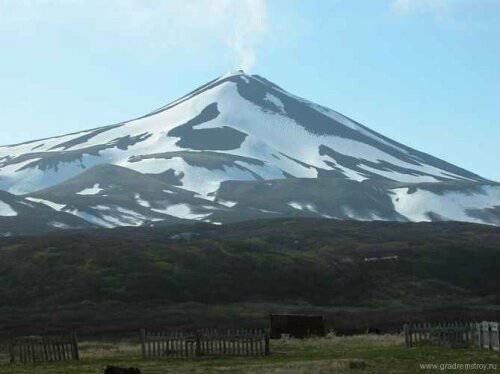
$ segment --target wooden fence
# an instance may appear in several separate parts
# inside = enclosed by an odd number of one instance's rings
[[[75,332],[74,334],[63,336],[40,336],[20,337],[14,338],[10,341],[9,348],[10,359],[11,363],[21,362],[22,363],[44,362],[74,360],[79,360],[79,355],[78,344]]]
[[[476,331],[476,323],[447,322],[449,323],[429,324],[431,323],[411,324],[404,324],[405,342],[407,347],[412,347],[425,344],[440,345],[444,345],[454,347],[468,347],[474,344],[474,338]]]
[[[481,349],[490,349],[495,351],[500,352],[500,347],[499,326],[500,324],[497,322],[488,322],[484,321],[477,324],[476,329],[477,327],[477,332],[478,344]]]
[[[141,329],[142,354],[144,358],[155,357],[172,357],[185,358],[209,355],[228,356],[254,356],[269,355],[269,335],[266,331],[260,330],[199,330],[195,332],[178,332],[150,331]]]

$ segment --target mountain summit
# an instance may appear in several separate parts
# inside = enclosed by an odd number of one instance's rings
[[[108,227],[165,221],[194,219],[220,223],[238,219],[303,215],[335,218],[409,220],[461,220],[481,223],[500,224],[500,188],[497,184],[456,166],[391,140],[337,112],[291,94],[263,77],[238,71],[211,81],[180,98],[144,116],[130,121],[67,135],[0,147],[0,189],[29,198],[56,203],[60,212],[76,215],[93,224]],[[108,165],[116,179],[107,178],[100,165]]]

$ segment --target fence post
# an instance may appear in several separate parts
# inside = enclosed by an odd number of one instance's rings
[[[489,349],[490,347],[490,327],[488,322],[487,321],[483,321],[481,324],[482,326],[481,331],[482,329],[482,335],[483,343],[482,348],[485,349]]]
[[[146,358],[146,328],[145,330],[144,328],[140,330],[141,338],[141,345],[142,357],[145,358]]]
[[[464,343],[466,347],[470,347],[469,344],[469,340],[468,333],[470,328],[469,323],[465,322],[464,324],[464,328],[465,334],[463,335]]]
[[[182,340],[184,343],[184,348],[185,356],[188,357],[189,355],[188,340],[188,336],[185,334],[182,335]]]
[[[43,359],[46,363],[49,359],[49,358],[47,346],[47,340],[46,336],[42,338],[43,350]]]
[[[197,357],[201,356],[201,349],[200,342],[201,344],[200,334],[197,330],[195,333],[195,356]]]
[[[478,341],[479,345],[479,349],[482,349],[483,347],[483,337],[482,326],[482,322],[478,322],[477,325]]]
[[[406,347],[410,347],[409,341],[408,330],[408,324],[405,323],[403,328],[405,337],[405,343]]]
[[[227,331],[226,331],[222,333],[223,345],[223,353],[225,356],[227,348],[226,342],[228,341],[228,338],[229,340],[228,335],[229,335]]]
[[[75,360],[79,360],[79,353],[78,342],[76,332],[74,329],[72,332],[72,358]]]
[[[415,325],[413,324],[409,324],[408,328],[409,330],[409,347],[411,347],[413,346],[414,338],[413,340],[414,333],[414,329]]]
[[[500,325],[498,322],[492,322],[491,325],[491,335],[490,344],[491,348],[495,351],[500,352],[500,333],[499,329]]]
[[[265,356],[268,356],[270,353],[270,337],[268,333],[266,333],[265,338]]]
[[[12,338],[9,343],[9,347],[10,363],[15,363],[15,354],[14,339]]]

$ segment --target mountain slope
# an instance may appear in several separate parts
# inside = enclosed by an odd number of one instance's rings
[[[346,307],[344,314],[356,320],[356,325],[367,321],[352,313],[354,307],[372,308],[385,315],[380,318],[395,323],[388,315],[398,308],[406,309],[396,324],[398,329],[421,308],[431,307],[442,312],[438,317],[451,318],[449,306],[470,307],[477,311],[488,305],[495,305],[496,314],[490,318],[498,318],[500,302],[500,228],[461,223],[422,223],[362,222],[312,219],[283,219],[270,221],[256,221],[215,227],[202,224],[190,227],[174,227],[158,229],[130,228],[77,233],[69,235],[53,234],[29,238],[0,238],[0,272],[3,281],[0,293],[4,305],[0,310],[0,332],[10,333],[15,329],[37,331],[46,326],[75,327],[94,332],[95,324],[109,331],[118,331],[117,324],[129,332],[146,323],[192,325],[196,320],[203,325],[221,325],[225,318],[244,315],[243,319],[254,318],[253,308],[239,304],[231,311],[222,305],[233,303],[260,303],[262,315],[268,316],[273,303],[278,310],[308,314],[313,305],[335,308]],[[215,313],[208,313],[200,303],[217,305]],[[190,239],[178,239],[187,236],[186,229],[192,234]],[[41,325],[30,330],[26,326]],[[457,314],[455,318],[463,318],[464,314]]]
[[[0,188],[15,193],[27,193],[51,186],[78,174],[85,167],[106,163],[123,166],[145,173],[157,174],[169,172],[176,174],[184,187],[205,195],[216,190],[222,180],[278,179],[289,177],[316,177],[320,175],[333,175],[355,180],[380,178],[404,182],[430,182],[459,179],[485,181],[481,177],[440,160],[392,141],[333,111],[296,97],[258,76],[236,73],[213,81],[185,97],[141,118],[120,124],[69,135],[0,148]],[[202,161],[212,157],[215,152],[219,158],[208,166]],[[211,183],[198,184],[200,178],[205,179]]]
[[[500,186],[495,183],[489,183],[465,181],[452,181],[436,183],[423,183],[407,184],[384,181],[367,181],[359,182],[341,178],[327,177],[320,177],[316,179],[293,179],[249,182],[233,181],[224,182],[217,193],[216,202],[232,205],[230,211],[215,211],[211,217],[212,220],[223,222],[247,219],[287,217],[314,217],[361,220],[365,221],[376,220],[403,221],[461,221],[496,225],[500,225]]]
[[[293,95],[258,75],[248,75],[240,71],[213,80],[179,99],[145,116],[126,122],[72,134],[14,145],[0,147],[0,189],[58,203],[64,207],[59,210],[79,216],[94,224],[106,227],[152,224],[161,220],[169,224],[185,219],[223,223],[241,219],[299,215],[359,219],[410,220],[462,220],[481,223],[500,224],[500,185],[451,164],[393,141],[334,111]],[[177,198],[163,196],[165,190],[176,191]],[[267,190],[265,181],[272,181],[276,188]],[[441,186],[441,193],[435,193],[432,186]],[[245,190],[248,196],[234,196]],[[251,206],[256,201],[266,202],[258,206]]]
[[[118,226],[138,226],[143,225],[154,226],[155,222],[175,224],[197,220],[212,222],[206,218],[214,210],[228,208],[195,196],[195,193],[178,188],[153,177],[122,167],[104,164],[96,166],[56,186],[30,194],[27,198],[33,201],[38,201],[52,207],[56,206],[61,211],[73,214],[99,226],[110,228]]]
[[[363,220],[418,221],[446,221],[453,220],[500,225],[500,209],[495,205],[500,199],[500,189],[499,184],[456,180],[438,183],[407,184],[389,181],[367,180],[360,182],[338,177],[292,178],[273,180],[241,181],[225,181],[210,199],[168,183],[161,176],[147,175],[122,167],[111,165],[98,165],[56,186],[26,195],[27,200],[39,202],[58,211],[76,215],[92,224],[110,228],[120,226],[153,226],[194,221],[220,224],[248,220],[288,217],[308,217]]]
[[[27,234],[34,234],[60,230],[75,229],[86,229],[99,227],[73,215],[63,212],[59,212],[54,209],[38,202],[34,201],[10,194],[4,191],[0,191],[0,237]]]

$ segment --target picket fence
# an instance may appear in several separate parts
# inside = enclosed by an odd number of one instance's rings
[[[483,349],[487,349],[495,351],[500,353],[500,343],[499,328],[500,323],[496,322],[490,322],[484,321],[477,324],[476,327],[478,342],[478,346]]]
[[[499,322],[484,322],[479,323],[469,322],[451,322],[434,324],[426,323],[404,324],[405,342],[407,347],[412,347],[425,344],[440,345],[450,346],[455,348],[476,346],[481,349],[487,349],[499,351]]]
[[[10,363],[25,363],[46,362],[75,360],[79,360],[79,352],[76,334],[72,333],[71,335],[47,336],[33,336],[13,338],[10,342],[9,347]]]
[[[269,335],[267,331],[261,330],[199,330],[194,332],[164,331],[150,331],[142,328],[141,332],[142,354],[143,358],[162,357],[172,357],[185,358],[212,355],[221,356],[264,356],[269,355]]]
[[[445,323],[433,324],[428,323],[404,324],[405,342],[407,347],[412,347],[425,344],[440,345],[445,345],[453,347],[467,347],[473,344],[476,327],[474,323],[449,322]]]

